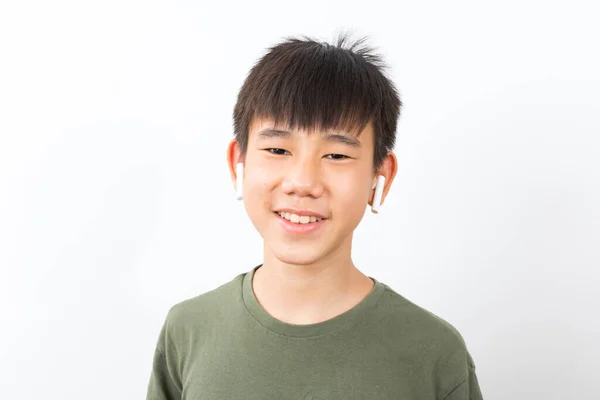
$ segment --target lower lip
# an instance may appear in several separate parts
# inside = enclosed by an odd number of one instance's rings
[[[296,234],[307,234],[312,233],[316,231],[321,228],[325,220],[303,224],[301,223],[294,223],[282,217],[278,213],[274,213],[280,224],[285,231]]]

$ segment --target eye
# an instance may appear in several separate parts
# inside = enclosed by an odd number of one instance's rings
[[[286,150],[278,148],[269,148],[265,150],[273,154],[278,155],[285,155],[286,152],[289,153]]]
[[[340,160],[342,159],[351,158],[347,156],[346,155],[338,154],[329,154],[325,157],[332,159]]]

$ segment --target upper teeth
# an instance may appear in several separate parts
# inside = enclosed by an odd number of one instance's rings
[[[300,216],[292,213],[286,212],[278,212],[279,215],[285,219],[290,221],[294,223],[298,223],[305,224],[307,223],[320,221],[321,219],[315,216]]]

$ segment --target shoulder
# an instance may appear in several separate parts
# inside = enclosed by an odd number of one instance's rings
[[[455,353],[466,352],[467,348],[464,338],[456,327],[445,319],[402,296],[388,285],[384,284],[385,290],[379,305],[378,317],[384,319],[389,330],[385,334],[389,337],[401,337],[404,344],[408,343],[425,350],[435,358],[445,355]]]
[[[166,329],[170,331],[171,335],[179,341],[191,330],[207,326],[211,321],[220,320],[230,312],[241,299],[241,289],[243,274],[239,274],[232,279],[214,289],[176,303],[169,308],[165,321]]]
[[[433,384],[436,388],[436,398],[442,398],[467,379],[475,374],[475,365],[462,335],[452,323],[431,311],[399,294],[388,285],[384,284],[385,290],[376,310],[370,317],[368,330],[371,337],[378,348],[385,350],[387,358],[393,361],[411,365],[415,373],[421,373],[432,379]]]

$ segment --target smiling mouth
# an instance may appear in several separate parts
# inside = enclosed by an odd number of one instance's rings
[[[301,225],[304,224],[309,224],[319,222],[325,220],[325,219],[314,216],[299,216],[299,215],[287,212],[274,212],[275,214],[289,222]]]

